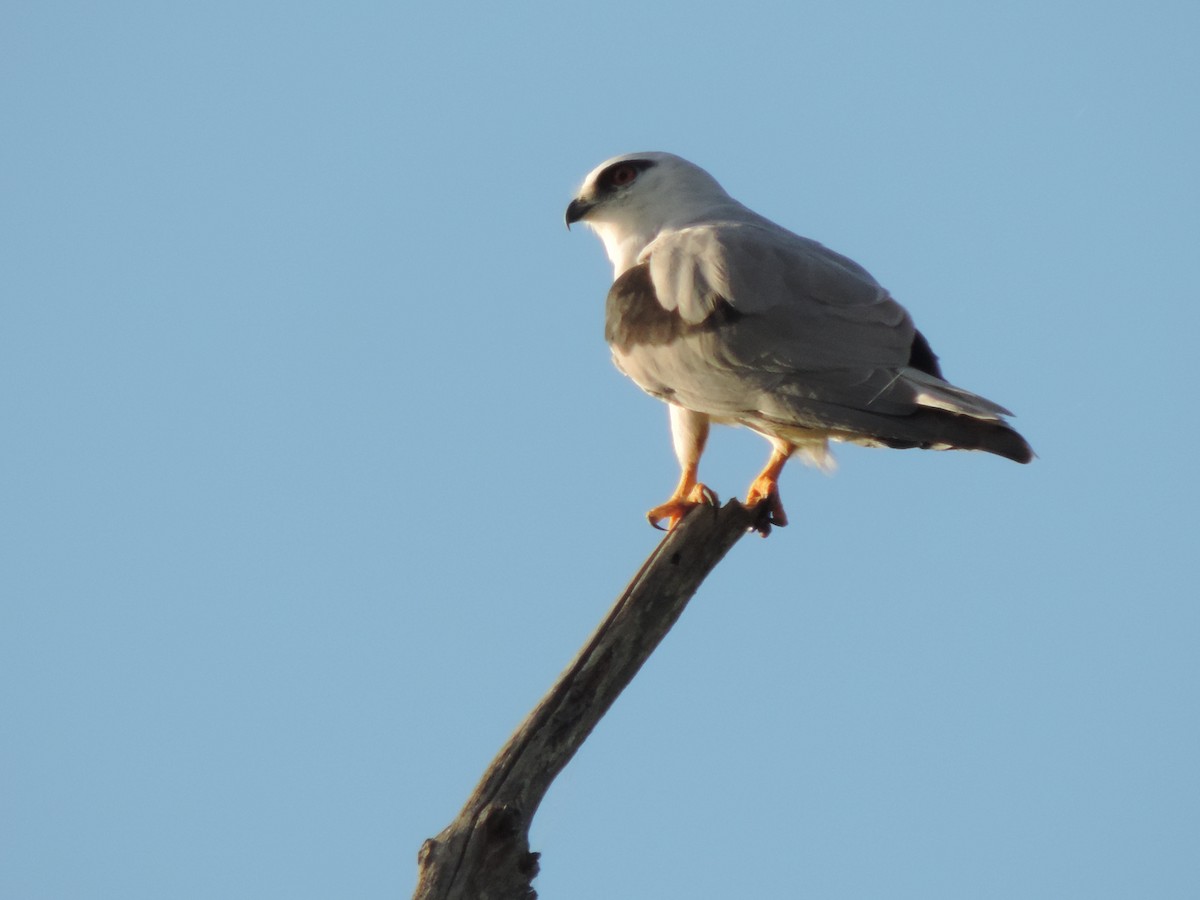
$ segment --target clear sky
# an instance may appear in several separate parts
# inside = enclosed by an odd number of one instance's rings
[[[612,369],[601,331],[610,267],[592,234],[563,229],[563,210],[585,173],[608,156],[635,150],[672,150],[706,167],[743,203],[860,261],[910,309],[953,381],[1011,407],[1040,458],[1027,468],[987,455],[840,449],[836,476],[793,466],[781,481],[791,527],[738,545],[553,788],[533,825],[542,897],[1105,898],[1200,896],[1200,638],[1195,389],[1200,229],[1200,7],[1193,2],[412,4],[396,3],[13,3],[0,11],[0,724],[0,896],[7,898],[399,898],[412,892],[417,847],[451,820],[493,754],[566,664],[659,536],[641,518],[676,481],[664,409]],[[759,437],[718,432],[701,473],[723,497],[742,492],[767,455]]]

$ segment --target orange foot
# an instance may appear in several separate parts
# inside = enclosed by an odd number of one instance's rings
[[[777,482],[773,479],[761,475],[750,485],[744,506],[751,509],[758,509],[760,513],[760,520],[753,528],[764,537],[768,536],[772,526],[784,527],[789,523],[780,499]]]
[[[687,494],[675,494],[666,502],[648,511],[647,518],[652,526],[660,530],[671,531],[690,510],[700,505],[718,506],[719,502],[716,494],[703,484],[697,482]],[[667,525],[664,529],[658,522],[663,519],[669,520]]]

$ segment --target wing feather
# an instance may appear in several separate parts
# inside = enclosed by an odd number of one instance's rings
[[[904,309],[862,267],[816,243],[764,221],[711,223],[669,232],[648,245],[637,266],[618,279],[609,298],[609,337],[617,365],[647,391],[678,405],[799,443],[830,438],[895,446],[953,446],[986,450],[1026,461],[1032,451],[1002,419],[1007,409],[938,378],[936,358]]]
[[[906,311],[860,266],[823,246],[775,226],[740,223],[717,223],[674,231],[653,242],[643,254],[661,304],[694,324],[705,320],[722,300],[742,314],[760,316],[773,338],[759,346],[760,363],[788,367],[819,368],[850,365],[906,365],[911,352],[915,329]]]

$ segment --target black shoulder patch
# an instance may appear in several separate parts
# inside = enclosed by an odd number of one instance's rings
[[[659,296],[650,277],[650,263],[643,263],[627,270],[611,285],[605,305],[604,340],[624,353],[637,346],[661,346],[701,331],[710,331],[732,324],[743,316],[723,298],[718,298],[712,312],[700,324],[687,323],[677,310],[666,310],[659,301]]]
[[[676,311],[666,310],[658,300],[650,274],[649,265],[644,263],[628,269],[613,284],[607,296],[606,305],[605,340],[625,353],[638,344],[665,344],[677,340],[686,324]]]
[[[623,353],[639,345],[666,345],[686,335],[715,329],[738,321],[743,316],[724,299],[719,297],[712,313],[700,324],[687,323],[677,311],[665,309],[658,300],[647,263],[643,263],[624,272],[611,287],[606,300],[605,340]]]
[[[919,330],[914,330],[914,336],[907,365],[920,371],[938,378],[943,378],[937,356],[933,352],[927,340]]]

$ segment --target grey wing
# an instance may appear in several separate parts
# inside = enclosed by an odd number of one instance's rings
[[[1029,453],[1027,445],[1011,446],[1003,407],[942,380],[935,358],[906,311],[862,267],[824,247],[772,225],[725,223],[688,228],[660,239],[649,247],[645,264],[627,274],[630,284],[640,279],[664,321],[677,322],[670,337],[623,354],[613,347],[619,365],[647,389],[694,409],[741,422],[765,433],[780,433],[788,428],[810,429],[844,439],[901,446],[976,446],[1016,458]],[[653,389],[639,375],[649,376]]]
[[[863,268],[817,243],[773,226],[738,223],[726,223],[681,229],[657,241],[648,248],[649,271],[664,309],[677,309],[685,321],[702,322],[720,299],[763,325],[762,343],[744,347],[767,363],[811,369],[908,364],[915,329],[906,311]]]

